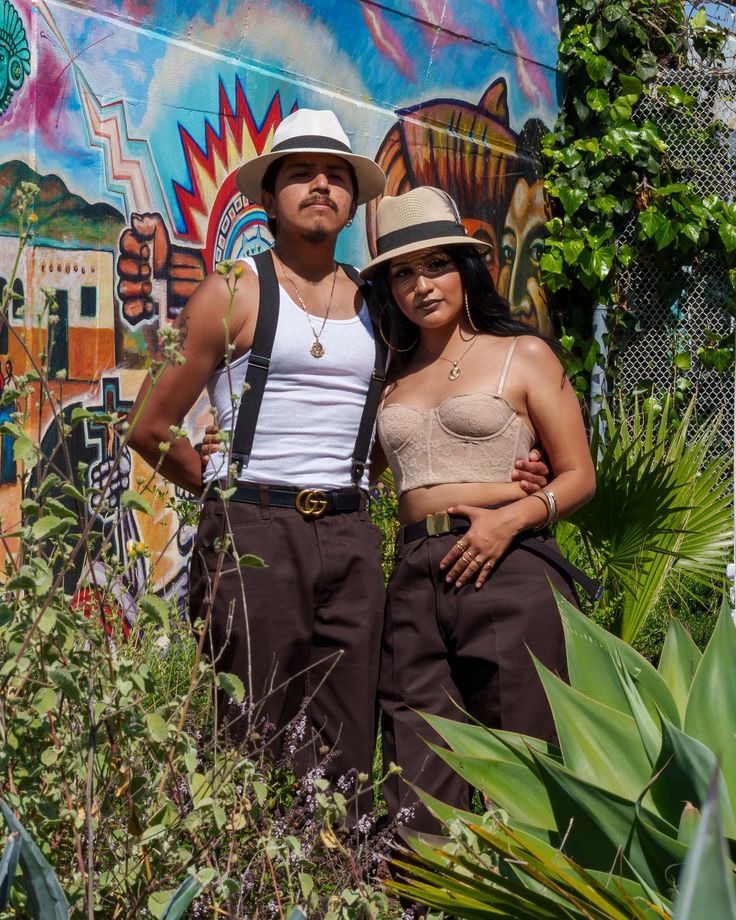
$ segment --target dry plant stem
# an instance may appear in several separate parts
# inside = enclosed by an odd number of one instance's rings
[[[96,748],[96,728],[94,710],[93,680],[91,674],[88,678],[88,700],[89,732],[87,766],[86,787],[87,831],[87,865],[88,869],[87,886],[87,906],[88,920],[94,920],[94,857],[93,780],[94,760]]]
[[[263,850],[266,859],[273,884],[273,888],[279,913],[280,920],[285,920],[279,892],[279,887],[275,871],[267,848],[265,846]]]

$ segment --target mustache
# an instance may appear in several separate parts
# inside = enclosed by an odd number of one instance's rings
[[[313,195],[303,201],[300,207],[302,209],[315,204],[327,205],[334,211],[336,207],[333,201],[329,197],[321,195]]]

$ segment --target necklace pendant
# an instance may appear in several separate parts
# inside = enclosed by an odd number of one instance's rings
[[[460,369],[457,362],[453,362],[453,365],[448,375],[448,379],[452,381],[456,380],[460,374]]]
[[[325,354],[325,350],[322,344],[317,340],[315,340],[310,349],[311,355],[315,358],[321,358]]]

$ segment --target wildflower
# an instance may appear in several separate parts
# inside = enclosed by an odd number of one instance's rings
[[[141,557],[150,557],[150,549],[144,541],[136,541],[131,539],[127,541],[126,548],[129,560],[134,561]]]

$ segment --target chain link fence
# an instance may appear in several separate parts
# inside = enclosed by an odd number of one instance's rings
[[[672,272],[654,260],[643,259],[632,265],[623,281],[621,293],[634,320],[634,330],[622,348],[617,361],[616,387],[625,394],[650,385],[655,393],[670,389],[675,379],[674,355],[689,351],[693,363],[686,376],[692,381],[698,416],[702,418],[723,409],[720,450],[730,450],[734,435],[734,384],[732,371],[723,373],[703,367],[696,357],[696,351],[714,336],[727,335],[733,328],[728,308],[728,273],[716,258],[703,251],[684,272]],[[661,70],[657,85],[639,106],[636,117],[641,124],[649,118],[661,125],[672,163],[702,197],[715,193],[726,200],[736,199],[736,68],[694,69]],[[667,87],[678,87],[696,100],[691,110],[667,104]],[[723,123],[727,128],[714,133],[711,127],[715,119]],[[633,233],[633,221],[621,242]]]

